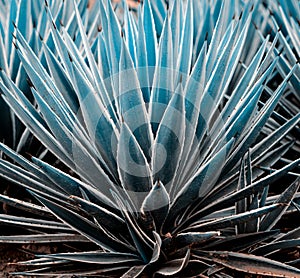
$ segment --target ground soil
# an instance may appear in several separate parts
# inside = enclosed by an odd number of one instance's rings
[[[50,253],[54,251],[55,247],[51,247],[46,245],[28,245],[30,244],[24,245],[4,244],[0,244],[0,278],[8,277],[12,277],[16,278],[18,277],[22,277],[22,275],[12,276],[11,273],[15,272],[19,272],[23,271],[27,269],[29,268],[16,263],[19,262],[34,259],[34,254],[41,253],[45,254]]]

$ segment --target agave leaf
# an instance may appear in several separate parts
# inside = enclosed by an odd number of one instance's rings
[[[144,28],[143,16],[141,14],[140,5],[139,7],[138,28],[139,32],[138,33],[136,50],[137,62],[137,71],[138,79],[140,83],[144,101],[147,109],[150,101],[150,88],[152,84],[152,82],[150,86],[150,72],[152,74],[151,78],[153,78],[153,68],[149,68],[148,63],[148,57],[147,57],[148,53],[147,51],[146,40],[146,33],[143,28]],[[144,55],[146,52],[147,54],[147,55]],[[150,53],[149,53],[150,56],[152,54]]]
[[[70,276],[74,275],[79,276],[87,276],[85,277],[91,276],[93,277],[101,275],[101,276],[110,274],[110,272],[115,272],[120,274],[122,270],[123,271],[124,271],[129,268],[125,266],[120,266],[103,268],[103,266],[92,270],[88,270],[81,265],[79,265],[75,262],[71,263],[65,263],[65,261],[61,260],[56,260],[56,261],[55,270],[51,269],[51,266],[40,268],[35,270],[20,272],[15,272],[11,274],[13,275],[24,276],[28,276],[30,277],[35,276],[39,276],[50,277],[54,275],[59,275]]]
[[[76,213],[43,197],[34,193],[34,196],[39,200],[50,210],[62,221],[67,225],[72,227],[75,230],[105,250],[112,251],[119,251],[123,252],[132,251],[130,247],[119,240],[111,237],[104,229],[99,226],[96,226],[95,224]]]
[[[213,107],[217,107],[219,101],[218,96],[220,91],[224,76],[222,73],[226,70],[226,67],[233,49],[235,40],[237,35],[238,25],[236,25],[228,40],[228,42],[223,52],[222,48],[222,54],[217,63],[213,72],[209,79],[204,91],[202,102],[201,100],[200,113],[197,128],[197,137],[199,142],[201,142],[214,111]],[[211,49],[211,44],[209,49]],[[208,70],[206,73],[208,74]]]
[[[67,191],[69,195],[76,195],[80,196],[81,194],[80,189],[86,189],[89,194],[88,196],[94,201],[99,202],[99,201],[103,204],[108,204],[112,207],[115,207],[115,204],[109,199],[101,191],[94,187],[73,177],[50,165],[43,161],[33,157],[33,161],[39,166],[48,177],[52,181],[60,187]],[[100,177],[98,175],[98,180]],[[101,188],[104,189],[106,188]]]
[[[106,86],[106,90],[108,91],[112,90],[110,82],[105,82],[110,79],[109,78],[110,73],[109,72],[110,67],[107,55],[107,52],[104,37],[102,32],[101,31],[98,35],[98,39],[97,54],[98,56],[96,60],[97,60],[99,70],[104,80],[104,85]]]
[[[64,68],[68,74],[68,77],[73,81],[72,76],[73,76],[72,72],[72,68],[68,50],[63,46],[65,45],[63,40],[55,24],[50,10],[48,6],[46,4],[45,9],[48,20],[50,23],[51,32],[52,36],[51,37],[53,40],[53,45],[57,52],[58,53]],[[47,43],[47,44],[50,50],[51,48],[51,44],[50,46],[48,41]],[[45,20],[46,22],[46,17]]]
[[[154,273],[159,274],[165,276],[171,276],[177,274],[183,269],[185,268],[189,261],[190,253],[190,249],[187,249],[187,251],[184,257],[180,259],[177,259],[169,261],[163,265],[162,266],[162,267]]]
[[[121,54],[119,71],[119,87],[118,100],[120,112],[121,116],[135,136],[148,161],[150,161],[151,157],[150,150],[152,143],[151,130],[148,117],[140,88],[140,84],[131,58],[126,46],[124,42],[122,43]]]
[[[231,155],[229,159],[229,163],[223,168],[225,172],[233,167],[237,162],[240,156],[240,153],[244,153],[258,136],[259,132],[266,122],[275,108],[286,86],[289,79],[293,72],[294,71],[291,71],[284,80],[278,88],[274,94],[264,107],[261,110],[254,125],[251,128],[245,137],[239,145]]]
[[[180,80],[180,76],[182,76],[182,83],[183,87],[185,87],[187,76],[189,75],[191,66],[192,59],[193,41],[193,10],[192,1],[188,1],[187,4],[185,15],[185,20],[184,22],[182,31],[180,44],[176,70],[177,70],[177,76],[175,82],[176,85]],[[175,54],[175,48],[174,50],[174,56]]]
[[[150,111],[149,111],[152,130],[155,137],[160,123],[163,117],[164,113],[167,108],[172,95],[174,91],[174,69],[173,60],[172,41],[170,25],[170,21],[168,17],[166,17],[163,30],[163,33],[160,39],[159,45],[158,60],[155,69],[153,85],[151,94],[150,105]]]
[[[118,231],[116,230],[121,228],[120,227],[124,226],[125,222],[122,218],[106,209],[89,201],[83,199],[75,196],[71,196],[72,200],[73,200],[80,205],[80,207],[93,217],[105,228],[109,231]]]
[[[126,45],[129,51],[131,57],[134,64],[135,65],[137,64],[136,51],[136,34],[134,28],[132,14],[129,10],[127,3],[124,0],[124,26],[126,41]]]
[[[189,181],[179,192],[173,203],[171,208],[174,215],[185,207],[192,202],[196,201],[197,199],[205,197],[205,196],[213,187],[218,178],[216,174],[216,169],[220,169],[224,163],[227,155],[231,149],[232,146],[235,140],[231,139],[213,158],[200,168],[197,172]]]
[[[289,120],[284,124],[262,140],[262,141],[255,145],[251,152],[251,157],[254,161],[257,157],[260,157],[266,153],[278,142],[293,128],[299,123],[300,117],[300,113],[296,114],[293,118]]]
[[[245,177],[245,166],[244,159],[242,159],[242,161],[240,169],[240,173],[238,183],[238,190],[245,188],[246,184]],[[243,199],[236,203],[236,212],[237,214],[245,212],[247,207],[246,199]],[[244,233],[245,231],[245,227],[246,223],[241,223],[237,225],[237,230],[238,234]]]
[[[198,12],[198,16],[194,16],[194,30],[198,32],[194,36],[195,40],[194,42],[193,57],[197,57],[205,41],[209,43],[211,42],[211,38],[213,33],[215,23],[213,18],[212,17],[212,9],[211,5],[205,5],[205,3],[199,3],[195,1],[193,1],[195,7],[193,8],[194,12]],[[203,20],[199,25],[198,21],[196,24],[196,21],[200,19],[202,15]],[[202,9],[203,13],[199,14]],[[221,10],[220,8],[219,11]]]
[[[149,212],[151,215],[155,223],[155,228],[158,233],[162,232],[161,231],[162,226],[168,214],[170,205],[170,201],[168,193],[165,188],[163,184],[159,181],[157,181],[148,194],[144,200],[142,206],[141,211],[144,212]]]
[[[214,251],[210,251],[204,254],[209,257],[209,259],[216,263],[235,270],[249,273],[259,275],[266,275],[280,277],[299,277],[300,273],[299,269],[295,268],[279,262],[273,260],[258,256],[247,254],[243,254],[234,252]]]
[[[192,246],[196,247],[204,245],[208,242],[216,237],[220,236],[220,232],[214,231],[210,232],[194,232],[180,233],[178,234],[172,238],[168,238],[164,239],[163,244],[164,248],[172,250],[178,250],[185,247]]]
[[[130,130],[127,124],[124,122],[121,127],[120,137],[118,145],[117,158],[119,177],[120,175],[121,183],[123,188],[130,197],[136,206],[139,211],[142,201],[152,185],[152,180],[151,171],[145,156],[144,155],[142,150],[135,137]]]
[[[247,94],[240,95],[239,91],[236,91],[232,94],[235,95],[231,97],[228,102],[228,106],[223,109],[220,116],[220,120],[215,124],[214,131],[220,132],[220,136],[231,126],[236,122],[239,122],[240,115],[244,115],[248,111],[249,114],[249,106],[250,106],[249,102],[252,98],[252,102],[256,100],[260,95],[263,87],[263,84],[268,77],[273,71],[277,63],[278,59],[274,59],[273,63],[269,67],[259,80],[257,80],[253,87],[248,89]],[[222,121],[226,121],[225,127],[221,127]],[[218,140],[217,136],[214,140]],[[245,89],[242,86],[241,90]],[[212,135],[213,138],[216,135]],[[245,123],[245,128],[247,126]]]
[[[213,70],[212,70],[216,60],[217,51],[215,51],[218,47],[220,44],[223,31],[222,29],[225,28],[226,24],[225,25],[226,17],[230,9],[229,6],[229,1],[227,2],[222,2],[221,8],[218,17],[213,33],[211,40],[210,45],[208,52],[208,62],[206,68],[207,76],[210,76]]]
[[[25,188],[41,194],[48,194],[50,199],[51,198],[55,198],[61,200],[65,200],[67,199],[63,191],[61,190],[53,184],[49,183],[44,183],[38,180],[36,177],[32,176],[25,171],[21,168],[10,163],[4,160],[0,160],[0,175],[3,177],[7,178],[8,180],[20,185]]]
[[[202,231],[216,230],[221,229],[228,227],[234,226],[240,223],[249,221],[250,220],[255,219],[275,210],[276,209],[284,205],[280,204],[275,204],[273,205],[267,206],[242,213],[235,215],[226,217],[219,219],[213,220],[205,223],[199,224],[195,223],[195,224],[185,229],[191,231],[193,230]]]
[[[54,242],[56,243],[63,242],[61,243],[70,242],[88,242],[88,239],[80,235],[65,233],[48,233],[50,234],[29,235],[6,236],[0,236],[0,242],[3,243],[24,244],[31,244],[50,243]]]
[[[204,208],[193,215],[188,221],[192,221],[194,219],[200,219],[201,216],[207,215],[212,212],[225,208],[246,197],[255,192],[259,192],[266,186],[283,176],[292,169],[298,166],[300,159],[294,161],[282,168],[259,180],[254,182],[249,186],[245,187],[245,188],[221,198],[209,204]]]
[[[279,234],[281,232],[278,230],[269,230],[271,231],[266,231],[253,233],[236,235],[232,236],[225,237],[208,244],[203,247],[203,249],[208,250],[220,250],[235,251],[239,252],[249,248],[267,240],[273,238]]]
[[[0,143],[0,151],[4,153],[18,164],[24,168],[28,171],[28,173],[35,175],[37,177],[42,180],[47,181],[47,177],[46,179],[45,176],[42,171],[39,170],[35,165],[31,163],[22,156],[15,152],[4,144]]]
[[[222,119],[227,119],[232,113],[232,112],[244,95],[248,90],[247,90],[253,82],[255,77],[255,74],[265,52],[267,44],[269,40],[269,35],[263,42],[247,69],[237,85],[234,91],[231,95],[228,101],[225,106],[221,111]]]
[[[61,94],[54,85],[48,74],[39,61],[38,58],[32,50],[18,29],[16,30],[17,40],[16,42],[18,54],[27,73],[35,87],[43,98],[47,101],[52,108],[56,108],[58,114],[61,119],[65,118],[74,120],[75,118],[68,106],[63,102],[58,102],[63,100]]]
[[[277,223],[281,216],[287,209],[295,195],[296,191],[297,192],[300,185],[300,180],[299,178],[285,190],[275,202],[276,203],[283,203],[286,205],[283,207],[279,208],[272,212],[271,212],[265,216],[262,220],[260,224],[260,230],[269,230]]]
[[[121,276],[121,278],[136,278],[140,276],[144,270],[146,266],[147,265],[137,265],[139,266],[134,266],[132,267]]]
[[[268,47],[268,51],[265,56],[257,71],[256,77],[255,80],[258,80],[263,74],[273,61],[274,59],[274,55],[273,53],[277,42],[279,37],[278,33],[276,33],[276,36],[275,36],[271,45],[271,46]]]
[[[252,165],[250,150],[247,155],[247,165],[246,180],[248,185],[251,185],[253,181],[252,169]],[[256,218],[246,223],[246,233],[257,232],[259,229],[259,218]],[[247,200],[249,204],[248,207],[249,210],[258,209],[259,207],[259,202],[258,193],[256,193],[249,197],[248,196],[248,200]]]
[[[92,156],[77,140],[71,132],[67,130],[63,123],[57,118],[55,116],[51,117],[50,116],[54,114],[47,106],[47,104],[40,99],[36,93],[35,95],[36,99],[39,100],[39,104],[41,109],[44,113],[46,115],[50,118],[48,122],[50,126],[52,125],[53,131],[58,133],[56,136],[64,139],[64,142],[67,142],[68,145],[64,144],[65,149],[68,153],[73,155],[74,162],[76,163],[75,168],[71,163],[70,167],[75,170],[73,171],[78,171],[82,173],[87,179],[92,180],[97,176],[97,181],[101,176],[103,179],[103,185],[107,188],[111,187],[111,182],[108,178],[104,172],[102,168],[100,168],[95,160]],[[63,133],[59,137],[59,132]],[[95,174],[98,172],[100,174]],[[105,193],[105,189],[103,192]]]
[[[155,239],[155,245],[154,245],[152,257],[149,263],[150,264],[152,264],[158,261],[161,254],[161,250],[162,242],[161,237],[154,231],[153,230],[153,235]]]
[[[101,92],[103,93],[99,94],[103,98],[103,102],[106,107],[109,106],[110,102],[109,97],[105,89],[103,81],[100,75],[94,58],[85,32],[84,27],[80,18],[80,15],[75,3],[75,1],[73,1],[74,8],[75,10],[75,14],[80,33],[82,40],[84,48],[85,54],[86,54],[89,65],[92,75],[92,80],[94,87],[98,90],[96,91]]]
[[[0,66],[7,74],[9,71],[9,70],[7,62],[8,61],[7,59],[7,55],[5,50],[4,41],[3,43],[3,38],[4,37],[0,36]],[[0,22],[0,26],[2,26],[1,24]]]
[[[132,239],[136,248],[140,255],[142,259],[145,263],[149,262],[150,259],[152,255],[152,251],[153,249],[154,243],[143,231],[139,226],[132,215],[130,213],[126,208],[118,196],[115,192],[112,192],[112,194],[120,208],[123,215],[126,220],[126,223]]]
[[[256,111],[256,107],[262,92],[263,88],[264,87],[260,86],[253,96],[252,98],[247,99],[247,104],[244,108],[240,113],[239,115],[231,125],[228,129],[225,134],[225,139],[227,142],[230,138],[235,137],[237,141],[238,140],[240,139],[241,134],[243,134],[244,128],[246,128]],[[221,140],[219,144],[223,142]]]
[[[11,53],[12,48],[12,44],[13,38],[10,34],[12,34],[14,31],[14,24],[12,24],[16,21],[18,9],[18,2],[15,0],[11,0],[13,1],[10,1],[9,11],[7,25],[7,33],[5,33],[5,39],[6,53]],[[11,57],[8,57],[8,63],[11,64],[11,58],[13,61],[13,57],[9,56]],[[16,75],[16,73],[12,73],[15,75]],[[23,2],[25,2],[24,0]]]
[[[68,193],[70,195],[80,195],[80,189],[79,191],[80,184],[75,179],[64,173],[58,169],[34,157],[32,157],[33,162],[44,171],[42,172],[47,175],[48,178],[58,186]]]
[[[293,147],[294,143],[292,140],[292,142],[288,142],[278,147],[271,151],[260,159],[260,160],[255,161],[255,165],[259,165],[259,166],[254,168],[253,171],[253,179],[257,179],[256,178],[261,176],[262,173],[265,173],[265,171],[261,169],[263,169],[263,167],[270,167],[276,163],[279,159],[283,157],[283,156],[287,151]],[[269,170],[268,173],[270,172]]]
[[[252,250],[252,253],[256,255],[268,256],[277,252],[279,252],[283,249],[294,248],[300,245],[300,239],[291,239],[289,240],[278,241],[266,244],[262,246],[256,248]]]
[[[241,21],[239,21],[238,27],[241,28],[240,32],[241,32],[238,38],[232,51],[232,55],[228,61],[226,70],[223,79],[221,87],[219,99],[220,99],[224,96],[226,91],[227,91],[230,81],[231,81],[235,71],[238,63],[239,63],[242,51],[243,51],[247,36],[249,27],[251,22],[252,15],[251,11],[248,16],[246,21],[243,27]],[[222,57],[225,53],[225,50],[223,54]]]
[[[42,266],[57,265],[65,263],[67,263],[67,261],[65,260],[59,260],[52,258],[38,258],[40,259],[35,259],[26,261],[22,261],[15,264],[17,265],[21,265],[36,266]],[[27,275],[25,274],[20,274],[23,275]]]
[[[155,9],[155,13],[153,10],[153,13],[157,18],[161,17],[164,18],[166,17],[168,8],[169,8],[168,3],[167,3],[162,0],[155,0],[151,2],[152,6],[153,9]],[[159,33],[158,29],[157,32],[158,33]],[[154,22],[157,23],[157,21]]]
[[[179,185],[183,183],[185,172],[184,174],[184,170],[188,161],[188,157],[191,156],[194,149],[192,144],[194,140],[195,136],[195,128],[197,124],[198,120],[201,99],[204,88],[205,76],[206,52],[208,44],[204,43],[198,58],[193,68],[190,76],[187,82],[186,87],[184,91],[185,99],[185,116],[186,120],[185,125],[185,133],[184,144],[180,162],[178,170],[176,174],[176,178],[173,183],[175,188],[172,191],[172,198],[174,193],[175,194],[178,189]]]
[[[172,33],[173,55],[174,53],[174,63],[178,62],[178,58],[180,46],[182,39],[184,19],[183,12],[183,2],[181,1],[173,1],[173,5],[168,8],[171,10],[170,17],[170,25]]]
[[[48,126],[59,142],[63,142],[61,144],[68,154],[72,152],[72,146],[73,142],[69,139],[69,137],[62,127],[64,125],[66,130],[69,127],[64,124],[58,117],[43,99],[42,99],[34,88],[31,89],[31,90],[36,101],[39,109]]]
[[[118,137],[118,132],[114,123],[110,118],[101,100],[98,95],[94,93],[94,89],[91,85],[78,70],[75,64],[73,63],[73,68],[74,76],[76,80],[75,85],[76,92],[80,102],[81,111],[82,111],[84,120],[91,138],[106,162],[111,168],[111,170],[116,168],[115,163],[116,145],[111,144],[115,142],[117,135]],[[111,136],[103,136],[104,132]],[[101,132],[100,129],[100,124],[101,126]]]
[[[47,229],[64,232],[71,232],[71,229],[64,224],[60,223],[61,222],[52,221],[41,219],[31,218],[19,216],[15,216],[3,214],[0,214],[0,216],[1,222],[15,225],[22,226],[22,228],[28,228],[33,227],[43,229]]]
[[[279,10],[284,24],[285,28],[287,28],[288,33],[293,44],[293,45],[296,49],[297,53],[300,53],[300,46],[297,35],[294,33],[292,29],[290,24],[287,19],[286,16],[287,13],[284,13],[284,12],[281,6],[279,6]]]
[[[22,210],[23,211],[27,211],[31,213],[36,214],[40,216],[45,216],[49,217],[50,215],[49,211],[45,208],[41,206],[28,202],[24,201],[4,195],[0,194],[0,201],[12,207],[14,207]]]
[[[47,85],[42,81],[41,77],[35,74],[33,68],[30,67],[29,62],[23,60],[23,64],[27,71],[27,72],[35,85],[39,93],[33,88],[31,89],[37,101],[42,113],[50,128],[54,128],[55,119],[51,120],[48,116],[47,110],[53,114],[55,110],[57,120],[63,121],[64,126],[66,126],[66,129],[71,130],[71,120],[68,113],[63,106],[59,104],[59,101],[54,94],[51,94],[51,89],[47,87]],[[68,151],[68,143],[65,146]],[[58,131],[58,140],[60,136],[60,134]],[[22,55],[19,56],[22,57]]]
[[[11,19],[14,21],[9,24],[14,24],[13,22],[16,22],[17,27],[24,36],[24,37],[28,39],[31,31],[31,26],[32,25],[28,24],[28,19],[31,18],[31,1],[21,0],[18,4],[18,11],[16,17],[17,18]],[[12,78],[14,80],[17,75],[20,64],[20,61],[16,55],[15,56],[16,49],[13,47],[11,47],[11,51],[6,53],[10,53],[10,70]],[[14,32],[12,31],[10,34]]]
[[[36,117],[36,112],[32,113],[31,112],[26,105],[25,107],[22,105],[16,100],[14,95],[11,95],[7,89],[8,88],[1,88],[5,91],[6,95],[5,98],[3,95],[3,97],[8,104],[14,109],[16,114],[20,116],[24,122],[30,122],[30,129],[33,129],[33,132],[38,130],[39,134],[38,138],[43,138],[43,142],[51,149],[62,158],[62,160],[66,162],[67,164],[72,165],[72,163],[66,156],[61,149],[60,144],[57,143],[55,138],[46,130],[43,124],[44,122],[39,120],[40,118],[41,117]]]
[[[281,55],[280,54],[279,61],[278,70],[281,75],[284,76],[291,70],[291,66],[290,66],[288,61]],[[290,85],[295,89],[293,90],[298,91],[300,87],[299,82],[299,74],[297,74],[297,69],[295,73],[291,78],[290,83]],[[286,100],[287,99],[283,99],[282,102],[285,102]],[[280,52],[276,51],[276,55],[278,52],[278,56]],[[292,65],[296,63],[296,62],[292,64]],[[296,98],[298,98],[296,94]],[[298,71],[299,73],[299,68]],[[287,110],[289,110],[288,108]]]
[[[284,51],[288,60],[292,62],[292,64],[295,64],[297,61],[292,50],[292,46],[288,43],[282,31],[279,27],[274,17],[272,17],[273,22],[275,26],[278,30],[279,39],[283,45],[284,47]],[[283,58],[282,56],[281,58]]]
[[[90,263],[102,265],[111,264],[116,264],[131,263],[129,264],[138,263],[139,259],[136,255],[129,253],[107,252],[95,251],[91,251],[89,252],[81,252],[65,253],[61,253],[46,255],[41,255],[44,257],[55,258],[61,260],[66,260],[86,263]]]
[[[116,74],[119,69],[119,64],[121,52],[121,45],[122,41],[121,34],[121,29],[117,18],[114,12],[110,1],[105,1],[104,0],[105,4],[100,1],[99,2],[101,15],[102,27],[104,31],[103,33],[105,38],[106,48],[109,54],[108,58],[110,61],[110,66],[112,75]]]
[[[79,103],[74,89],[65,71],[57,59],[46,44],[43,45],[46,59],[52,78],[55,80],[55,83],[58,89],[63,95],[64,98],[74,113],[77,113],[79,109]]]
[[[153,148],[152,161],[152,171],[154,176],[154,180],[161,180],[169,192],[172,182],[179,165],[180,157],[181,156],[184,142],[185,121],[184,100],[182,94],[182,87],[179,85],[172,97],[170,102],[166,109],[158,129]]]
[[[1,75],[3,82],[0,82],[1,90],[8,99],[14,98],[13,99],[17,98],[18,100],[17,105],[13,105],[16,107],[20,107],[25,108],[34,116],[35,120],[39,122],[43,127],[47,127],[45,122],[39,114],[34,108],[32,104],[30,102],[23,94],[19,89],[8,77],[3,71],[1,71]],[[14,100],[13,103],[15,103]]]
[[[72,68],[72,63],[75,64],[80,72],[86,79],[91,80],[92,85],[94,85],[93,76],[85,60],[80,51],[64,27],[61,27],[62,31],[62,35],[51,25],[52,27],[51,31],[54,33],[55,43],[60,46],[59,52],[59,56],[64,62],[63,67],[65,63],[67,65],[66,69],[66,73],[68,73],[69,77],[72,81],[72,82],[76,84],[76,80],[75,80]],[[106,94],[104,89],[102,97],[102,101],[104,102]],[[96,84],[93,88],[97,91]]]
[[[282,241],[292,239],[296,239],[300,237],[300,227],[298,227],[292,230],[287,233],[284,234],[284,233],[280,236],[276,238],[273,242],[278,241]]]

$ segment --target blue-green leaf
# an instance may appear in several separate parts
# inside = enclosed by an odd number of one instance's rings
[[[143,203],[141,208],[142,212],[149,212],[153,219],[155,224],[155,228],[158,233],[162,232],[161,231],[161,228],[167,216],[169,211],[170,201],[168,193],[165,188],[163,184],[159,181],[157,181],[149,193],[146,197]]]

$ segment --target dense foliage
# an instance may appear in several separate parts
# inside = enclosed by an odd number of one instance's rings
[[[0,213],[0,224],[16,226],[17,234],[0,234],[0,242],[15,244],[61,244],[63,251],[49,254],[37,254],[35,259],[18,263],[28,268],[19,275],[46,275],[119,277],[162,276],[189,277],[196,275],[215,277],[236,277],[237,272],[280,277],[300,277],[299,243],[300,239],[299,217],[300,203],[299,185],[300,145],[299,135],[300,105],[300,36],[299,27],[300,9],[298,1],[189,0],[185,1],[145,0],[131,8],[124,2],[97,1],[92,9],[87,9],[87,0],[74,1],[2,0],[0,4],[0,111],[1,115],[0,176],[13,187],[31,196],[30,200],[0,193],[0,202],[17,209],[16,213]]]

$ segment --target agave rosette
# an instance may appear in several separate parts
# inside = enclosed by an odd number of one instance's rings
[[[38,57],[20,31],[20,25],[15,30],[15,50],[30,81],[30,87],[35,105],[31,103],[18,85],[2,69],[0,86],[3,99],[35,137],[70,170],[64,171],[34,156],[30,162],[1,143],[0,150],[16,164],[0,159],[0,175],[25,188],[41,203],[32,204],[1,196],[2,201],[19,206],[40,216],[30,217],[0,215],[0,222],[27,227],[31,234],[0,237],[1,241],[6,243],[51,242],[70,243],[89,242],[81,251],[40,255],[35,259],[20,263],[34,268],[21,275],[108,275],[120,277],[137,277],[141,275],[186,276],[203,274],[218,277],[229,275],[229,270],[285,277],[299,277],[300,270],[278,255],[282,250],[299,246],[299,228],[284,234],[274,228],[282,215],[299,209],[298,177],[297,168],[300,162],[297,136],[300,113],[291,108],[283,117],[277,107],[281,107],[287,91],[296,94],[292,79],[297,78],[298,64],[291,63],[281,82],[274,88],[274,79],[280,65],[276,42],[270,35],[262,36],[251,22],[258,17],[261,6],[258,2],[237,5],[235,10],[231,9],[237,1],[176,1],[168,6],[161,0],[152,1],[147,0],[134,12],[123,2],[120,22],[110,1],[97,1],[93,9],[95,17],[100,21],[97,33],[86,33],[87,23],[74,1],[70,1],[76,31],[71,35],[65,22],[59,29],[48,3],[45,8],[51,36],[41,41],[41,53]],[[281,195],[269,197],[268,190],[276,186],[275,180],[288,176],[292,178],[279,189]],[[284,156],[291,150],[296,158],[292,160]]]

